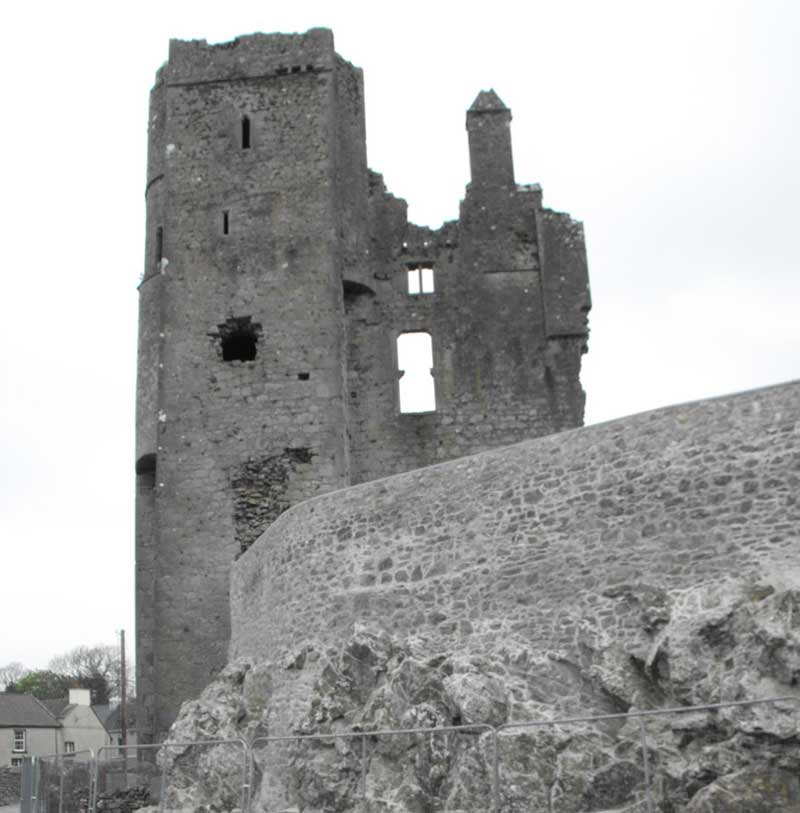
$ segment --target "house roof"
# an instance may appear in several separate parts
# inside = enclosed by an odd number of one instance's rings
[[[102,724],[105,726],[111,714],[113,713],[114,707],[109,704],[100,704],[98,705],[93,705],[92,709]]]
[[[106,707],[93,707],[103,723],[105,727],[109,732],[121,730],[121,707],[119,703],[115,705]],[[134,702],[127,705],[127,725],[128,729],[134,728],[136,724],[136,706]],[[101,716],[100,712],[100,708],[108,710],[105,717]]]
[[[38,700],[30,694],[20,694],[4,692],[0,694],[0,727],[22,726],[31,728],[40,727],[48,727],[53,728],[60,727],[60,724],[54,715]]]
[[[63,698],[45,699],[40,701],[54,717],[58,718],[62,716],[69,704],[68,697]]]

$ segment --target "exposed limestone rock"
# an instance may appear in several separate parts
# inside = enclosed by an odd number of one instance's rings
[[[185,704],[170,736],[174,742],[202,738],[337,734],[466,725],[498,727],[513,722],[607,714],[782,695],[800,698],[800,593],[759,584],[730,584],[671,594],[647,584],[624,584],[607,591],[606,598],[636,610],[637,625],[624,648],[607,639],[595,617],[582,620],[573,651],[535,652],[514,636],[499,637],[480,650],[437,651],[424,637],[398,639],[377,628],[358,627],[341,648],[317,651],[310,643],[269,663],[234,662],[197,700]],[[696,813],[800,811],[800,753],[794,703],[655,717],[618,719],[503,730],[498,739],[500,803],[503,813],[646,810],[641,738],[644,727],[655,811]],[[492,810],[493,733],[478,728],[443,734],[410,734],[255,743],[253,810],[310,813],[361,810],[369,813]],[[233,746],[168,751],[170,782],[168,809],[233,810],[240,804],[241,763]]]

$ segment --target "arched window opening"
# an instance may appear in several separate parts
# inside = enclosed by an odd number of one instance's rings
[[[249,149],[251,146],[251,124],[248,116],[243,116],[241,123],[241,139],[242,149]]]
[[[411,332],[400,334],[397,339],[397,352],[399,379],[399,400],[401,413],[415,413],[432,412],[436,410],[435,390],[433,374],[432,336],[426,332]]]

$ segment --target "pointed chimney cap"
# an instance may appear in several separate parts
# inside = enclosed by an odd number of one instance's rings
[[[493,89],[487,91],[483,90],[478,93],[468,112],[473,113],[496,112],[510,112],[508,107],[507,107]]]

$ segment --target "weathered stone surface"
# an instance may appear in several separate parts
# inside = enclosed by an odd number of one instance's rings
[[[785,771],[755,770],[750,769],[738,772],[720,779],[698,793],[687,807],[687,813],[778,813],[800,811],[800,780],[797,775]]]
[[[391,729],[516,722],[622,712],[788,694],[799,699],[795,669],[800,652],[799,594],[764,582],[674,590],[640,584],[614,590],[617,598],[635,602],[639,628],[615,647],[586,639],[579,655],[562,650],[536,651],[513,633],[475,650],[470,642],[441,649],[436,639],[420,636],[392,637],[378,627],[357,626],[340,647],[301,651],[280,661],[238,662],[196,701],[185,704],[170,737],[340,734]],[[255,811],[276,811],[485,811],[491,808],[492,734],[478,730],[447,734],[368,735],[363,785],[361,738],[256,745]],[[793,703],[647,718],[645,726],[654,802],[659,812],[797,811],[800,742]],[[630,718],[505,730],[498,739],[501,811],[512,813],[543,810],[559,813],[646,810],[639,721]],[[222,761],[198,771],[189,751],[170,767],[181,793],[170,798],[185,805],[202,804],[221,810],[233,803],[238,775],[235,764]]]
[[[660,632],[671,616],[682,620],[672,635],[694,635],[693,623],[705,625],[696,645],[716,654],[724,651],[729,598],[740,589],[758,590],[762,582],[777,590],[800,585],[797,549],[800,524],[800,384],[796,382],[753,392],[673,407],[526,442],[317,497],[285,512],[233,566],[231,586],[232,655],[271,659],[304,641],[319,649],[340,644],[359,620],[401,635],[421,634],[451,649],[457,641],[473,652],[512,636],[537,650],[602,651],[622,645],[646,673],[658,672],[676,642]],[[605,678],[611,691],[625,691],[630,672],[616,662]],[[688,673],[672,676],[688,696],[697,666],[687,663]],[[786,673],[796,668],[778,649],[769,656],[782,661]],[[752,632],[754,639],[769,639],[769,628]]]
[[[194,705],[186,705],[174,734],[313,735],[466,724],[488,725],[789,695],[800,698],[800,597],[797,562],[800,472],[800,384],[794,384],[671,408],[471,457],[317,498],[286,512],[234,566],[232,656],[243,658]],[[258,745],[257,798],[262,810],[354,810],[365,793],[367,810],[488,810],[493,756],[492,734],[475,731],[450,735],[368,736],[363,763],[360,738]],[[661,813],[718,805],[750,775],[768,798],[751,794],[742,801],[791,811],[798,742],[794,703],[650,718],[644,724],[654,793]],[[498,740],[502,810],[515,813],[540,809],[559,812],[642,810],[644,787],[639,722],[618,720],[505,731]],[[187,802],[198,797],[221,805],[216,789],[225,787],[229,804],[237,782],[228,777],[201,791],[192,773],[180,787]]]

